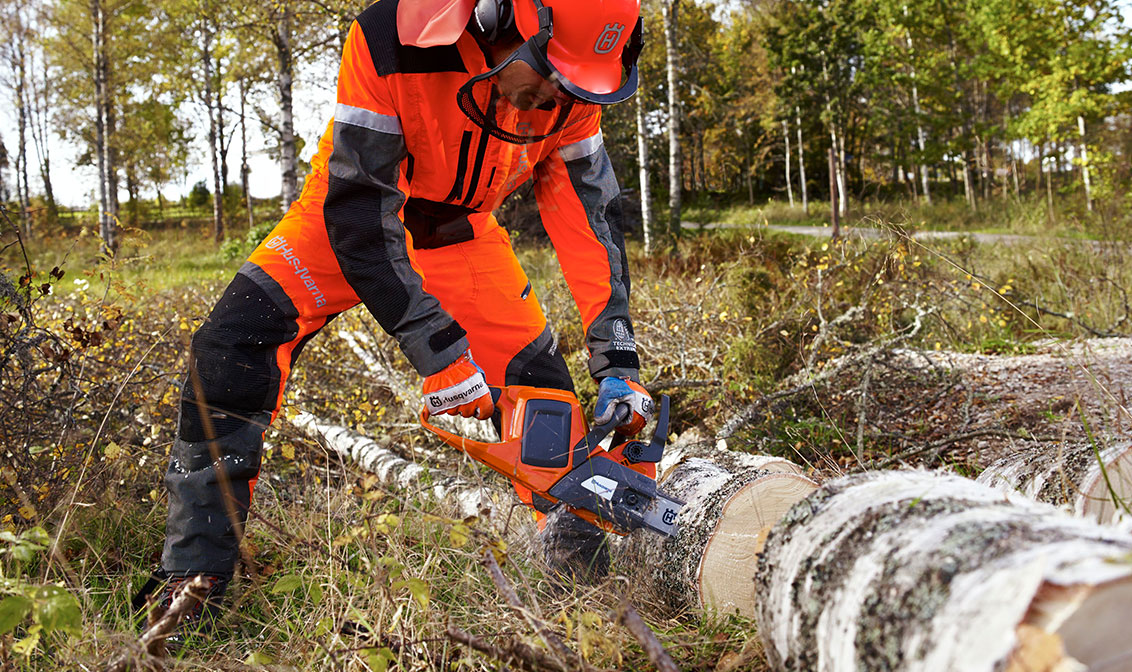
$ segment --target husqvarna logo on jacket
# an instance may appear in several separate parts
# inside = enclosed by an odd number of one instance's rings
[[[611,23],[606,25],[602,33],[600,34],[594,47],[594,52],[598,54],[605,54],[611,52],[616,46],[620,40],[621,35],[625,27],[625,24]]]

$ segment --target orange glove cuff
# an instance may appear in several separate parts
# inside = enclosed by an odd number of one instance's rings
[[[494,405],[482,370],[473,360],[470,351],[466,351],[461,357],[441,371],[425,378],[422,388],[425,410],[429,415],[440,414],[458,414],[464,417],[489,418],[494,410]]]

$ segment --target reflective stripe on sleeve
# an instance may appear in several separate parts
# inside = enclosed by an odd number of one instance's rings
[[[558,149],[559,154],[562,159],[567,162],[582,158],[591,155],[603,146],[602,133],[599,131],[594,135],[577,142],[562,147]]]
[[[342,123],[353,125],[388,134],[403,135],[400,121],[396,116],[379,114],[366,109],[348,105],[341,103],[337,103],[335,111],[335,120]]]

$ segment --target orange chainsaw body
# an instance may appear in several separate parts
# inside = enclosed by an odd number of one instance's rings
[[[597,444],[590,446],[583,442],[589,432],[583,409],[573,393],[562,390],[524,386],[492,387],[493,397],[499,392],[495,404],[501,415],[502,440],[498,442],[482,442],[466,438],[431,424],[426,409],[421,410],[421,424],[447,443],[513,481],[520,498],[529,506],[537,509],[530,492],[552,505],[559,501],[548,493],[555,484],[587,459],[610,459],[655,481],[656,465],[651,462],[630,463],[623,454],[625,447],[635,442],[625,441],[608,451]],[[609,521],[590,511],[568,506],[569,510],[583,519],[607,531],[624,534]]]

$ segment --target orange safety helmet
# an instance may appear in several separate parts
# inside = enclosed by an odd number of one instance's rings
[[[604,104],[620,102],[630,97],[636,90],[636,62],[643,45],[641,20],[639,16],[639,0],[512,0],[516,27],[524,39],[530,40],[546,29],[550,34],[544,53],[551,76],[567,92],[585,102]]]
[[[472,121],[495,137],[511,143],[524,144],[543,140],[562,130],[569,117],[576,121],[585,117],[570,113],[576,107],[593,107],[621,102],[632,96],[638,85],[637,60],[643,45],[639,0],[597,0],[582,3],[575,0],[478,0],[472,15],[483,39],[491,43],[516,30],[525,41],[503,61],[487,72],[471,77],[457,94],[457,105]],[[543,132],[518,132],[505,130],[495,120],[506,115],[506,99],[477,95],[475,91],[516,60],[522,61],[545,79],[553,82],[570,97],[569,102],[557,108],[557,119],[550,126],[526,125],[544,128]]]

